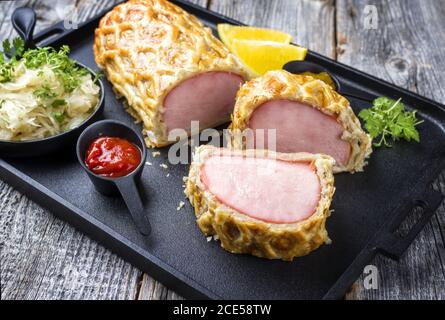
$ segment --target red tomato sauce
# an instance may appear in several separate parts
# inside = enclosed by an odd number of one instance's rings
[[[88,168],[94,173],[106,177],[119,177],[126,176],[137,168],[141,161],[141,152],[137,146],[130,142],[124,139],[116,137],[99,137],[92,142],[86,154],[85,163]]]

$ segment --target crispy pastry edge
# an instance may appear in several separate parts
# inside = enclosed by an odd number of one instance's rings
[[[213,236],[219,239],[223,248],[232,253],[244,253],[270,259],[281,259],[287,261],[292,261],[294,257],[303,256],[308,254],[323,244],[331,243],[325,227],[326,220],[330,213],[330,205],[335,190],[332,169],[335,160],[327,155],[302,153],[287,154],[258,150],[230,150],[231,154],[235,155],[252,156],[261,154],[267,157],[275,157],[280,160],[287,161],[312,161],[321,183],[321,197],[315,213],[304,221],[288,224],[273,224],[252,218],[226,206],[204,188],[200,178],[200,169],[206,158],[223,150],[210,146],[201,146],[196,150],[187,181],[185,192],[195,210],[196,220],[201,231],[207,236]]]
[[[363,171],[367,159],[372,152],[372,140],[370,136],[364,132],[358,119],[354,113],[347,99],[340,95],[324,82],[310,76],[296,75],[283,70],[271,71],[262,76],[245,83],[238,92],[235,106],[230,127],[230,133],[229,146],[235,149],[241,149],[245,148],[245,143],[242,138],[242,133],[248,126],[249,120],[255,109],[270,100],[285,99],[297,101],[305,103],[314,107],[326,114],[336,116],[338,121],[344,128],[342,139],[349,142],[351,146],[351,152],[350,159],[347,165],[343,166],[336,164],[334,167],[334,173],[346,171],[353,172]]]
[[[235,55],[229,52],[222,42],[213,35],[210,29],[204,26],[196,17],[170,2],[163,0],[131,0],[116,6],[101,19],[98,27],[95,31],[95,40],[93,49],[96,63],[104,72],[107,78],[111,83],[117,96],[126,98],[127,106],[126,111],[134,117],[136,121],[142,123],[146,146],[151,147],[163,147],[174,143],[182,137],[170,142],[168,138],[167,129],[163,121],[164,99],[171,90],[182,82],[204,72],[228,72],[240,75],[246,80],[250,78],[250,74]],[[107,37],[112,35],[115,42],[117,35],[131,28],[133,24],[140,24],[140,28],[146,27],[149,23],[133,22],[127,17],[133,10],[137,10],[144,6],[149,11],[151,23],[169,34],[177,34],[179,29],[192,37],[199,37],[196,44],[182,44],[180,49],[186,51],[185,56],[191,52],[195,52],[192,60],[197,62],[186,68],[179,68],[172,63],[168,65],[151,65],[145,70],[134,68],[128,71],[121,61],[125,57],[132,57],[139,51],[137,42],[131,46],[124,46],[113,43],[111,48],[107,48]],[[156,55],[168,55],[172,48],[156,45],[149,50],[154,50]],[[178,25],[167,25],[164,20],[159,20],[158,16],[168,15],[177,17]],[[165,86],[163,78],[165,73],[170,73],[174,79]],[[148,89],[144,84],[152,78],[152,88]],[[221,119],[215,126],[229,121],[231,119]],[[161,41],[171,43],[172,39],[166,36]],[[156,92],[151,96],[146,90]],[[195,45],[201,48],[196,50]],[[203,130],[207,128],[199,128]]]

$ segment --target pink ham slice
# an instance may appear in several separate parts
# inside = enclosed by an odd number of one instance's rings
[[[258,148],[264,147],[268,148],[267,129],[276,129],[276,151],[286,153],[295,152],[323,153],[333,157],[340,165],[346,165],[349,159],[351,148],[349,143],[341,139],[342,134],[344,130],[341,124],[337,122],[335,118],[325,114],[313,107],[300,102],[285,100],[274,100],[265,103],[257,108],[253,113],[249,121],[249,127],[254,130],[259,129],[265,129],[265,135],[257,134],[257,141],[248,141]],[[258,137],[264,141],[258,139]]]
[[[266,158],[260,158],[222,155],[209,157],[204,163],[201,172],[201,179],[206,189],[225,205],[253,218],[272,223],[282,224],[298,222],[306,219],[312,215],[317,207],[320,199],[320,181],[310,164],[306,162],[289,162]]]
[[[229,121],[235,101],[236,94],[240,86],[243,82],[243,78],[239,75],[227,72],[206,72],[185,80],[171,90],[166,97],[164,101],[164,121],[167,127],[168,132],[174,129],[181,128],[190,131],[191,121],[195,120],[199,121],[200,129],[208,128]]]

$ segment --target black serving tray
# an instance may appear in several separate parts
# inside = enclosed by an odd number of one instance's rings
[[[216,241],[208,242],[197,226],[192,208],[183,197],[183,178],[188,172],[188,165],[169,165],[167,159],[168,148],[161,149],[161,156],[153,158],[150,151],[147,160],[153,164],[145,168],[142,178],[146,209],[153,227],[152,235],[147,239],[140,235],[131,218],[122,199],[105,197],[97,193],[75,158],[74,150],[64,150],[65,156],[27,159],[0,159],[0,174],[2,179],[55,213],[183,296],[189,298],[262,299],[340,299],[378,252],[398,259],[432,215],[442,200],[442,195],[431,187],[431,183],[445,166],[445,107],[437,103],[329,59],[311,51],[306,59],[320,64],[338,76],[343,85],[371,94],[402,98],[407,105],[419,110],[419,115],[425,122],[419,126],[422,141],[421,144],[400,142],[393,147],[375,150],[364,173],[336,175],[336,192],[332,207],[335,211],[327,223],[327,229],[333,242],[304,257],[296,258],[292,263],[258,258],[252,256],[231,254],[223,250]],[[94,31],[103,13],[73,30],[64,30],[62,22],[36,36],[36,41],[42,45],[58,46],[66,43],[72,48],[72,57],[92,68],[96,69],[92,49]],[[115,97],[108,82],[104,79],[106,98],[105,117],[123,121],[140,130]],[[196,16],[214,30],[217,23],[239,23],[183,1],[172,1]],[[416,206],[423,208],[421,216],[402,238],[395,231]],[[351,104],[356,112],[369,104],[351,98]],[[179,213],[176,209],[181,200],[187,203]],[[168,164],[168,171],[159,166],[163,163]]]

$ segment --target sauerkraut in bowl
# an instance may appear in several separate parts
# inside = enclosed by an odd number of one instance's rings
[[[42,48],[23,51],[20,47],[20,43],[15,41],[14,46],[17,54],[7,62],[0,61],[0,140],[9,141],[26,141],[42,139],[60,134],[80,126],[95,110],[98,106],[101,92],[97,80],[88,70],[77,65],[75,61],[68,57],[69,48],[65,46],[58,50],[51,48]]]

